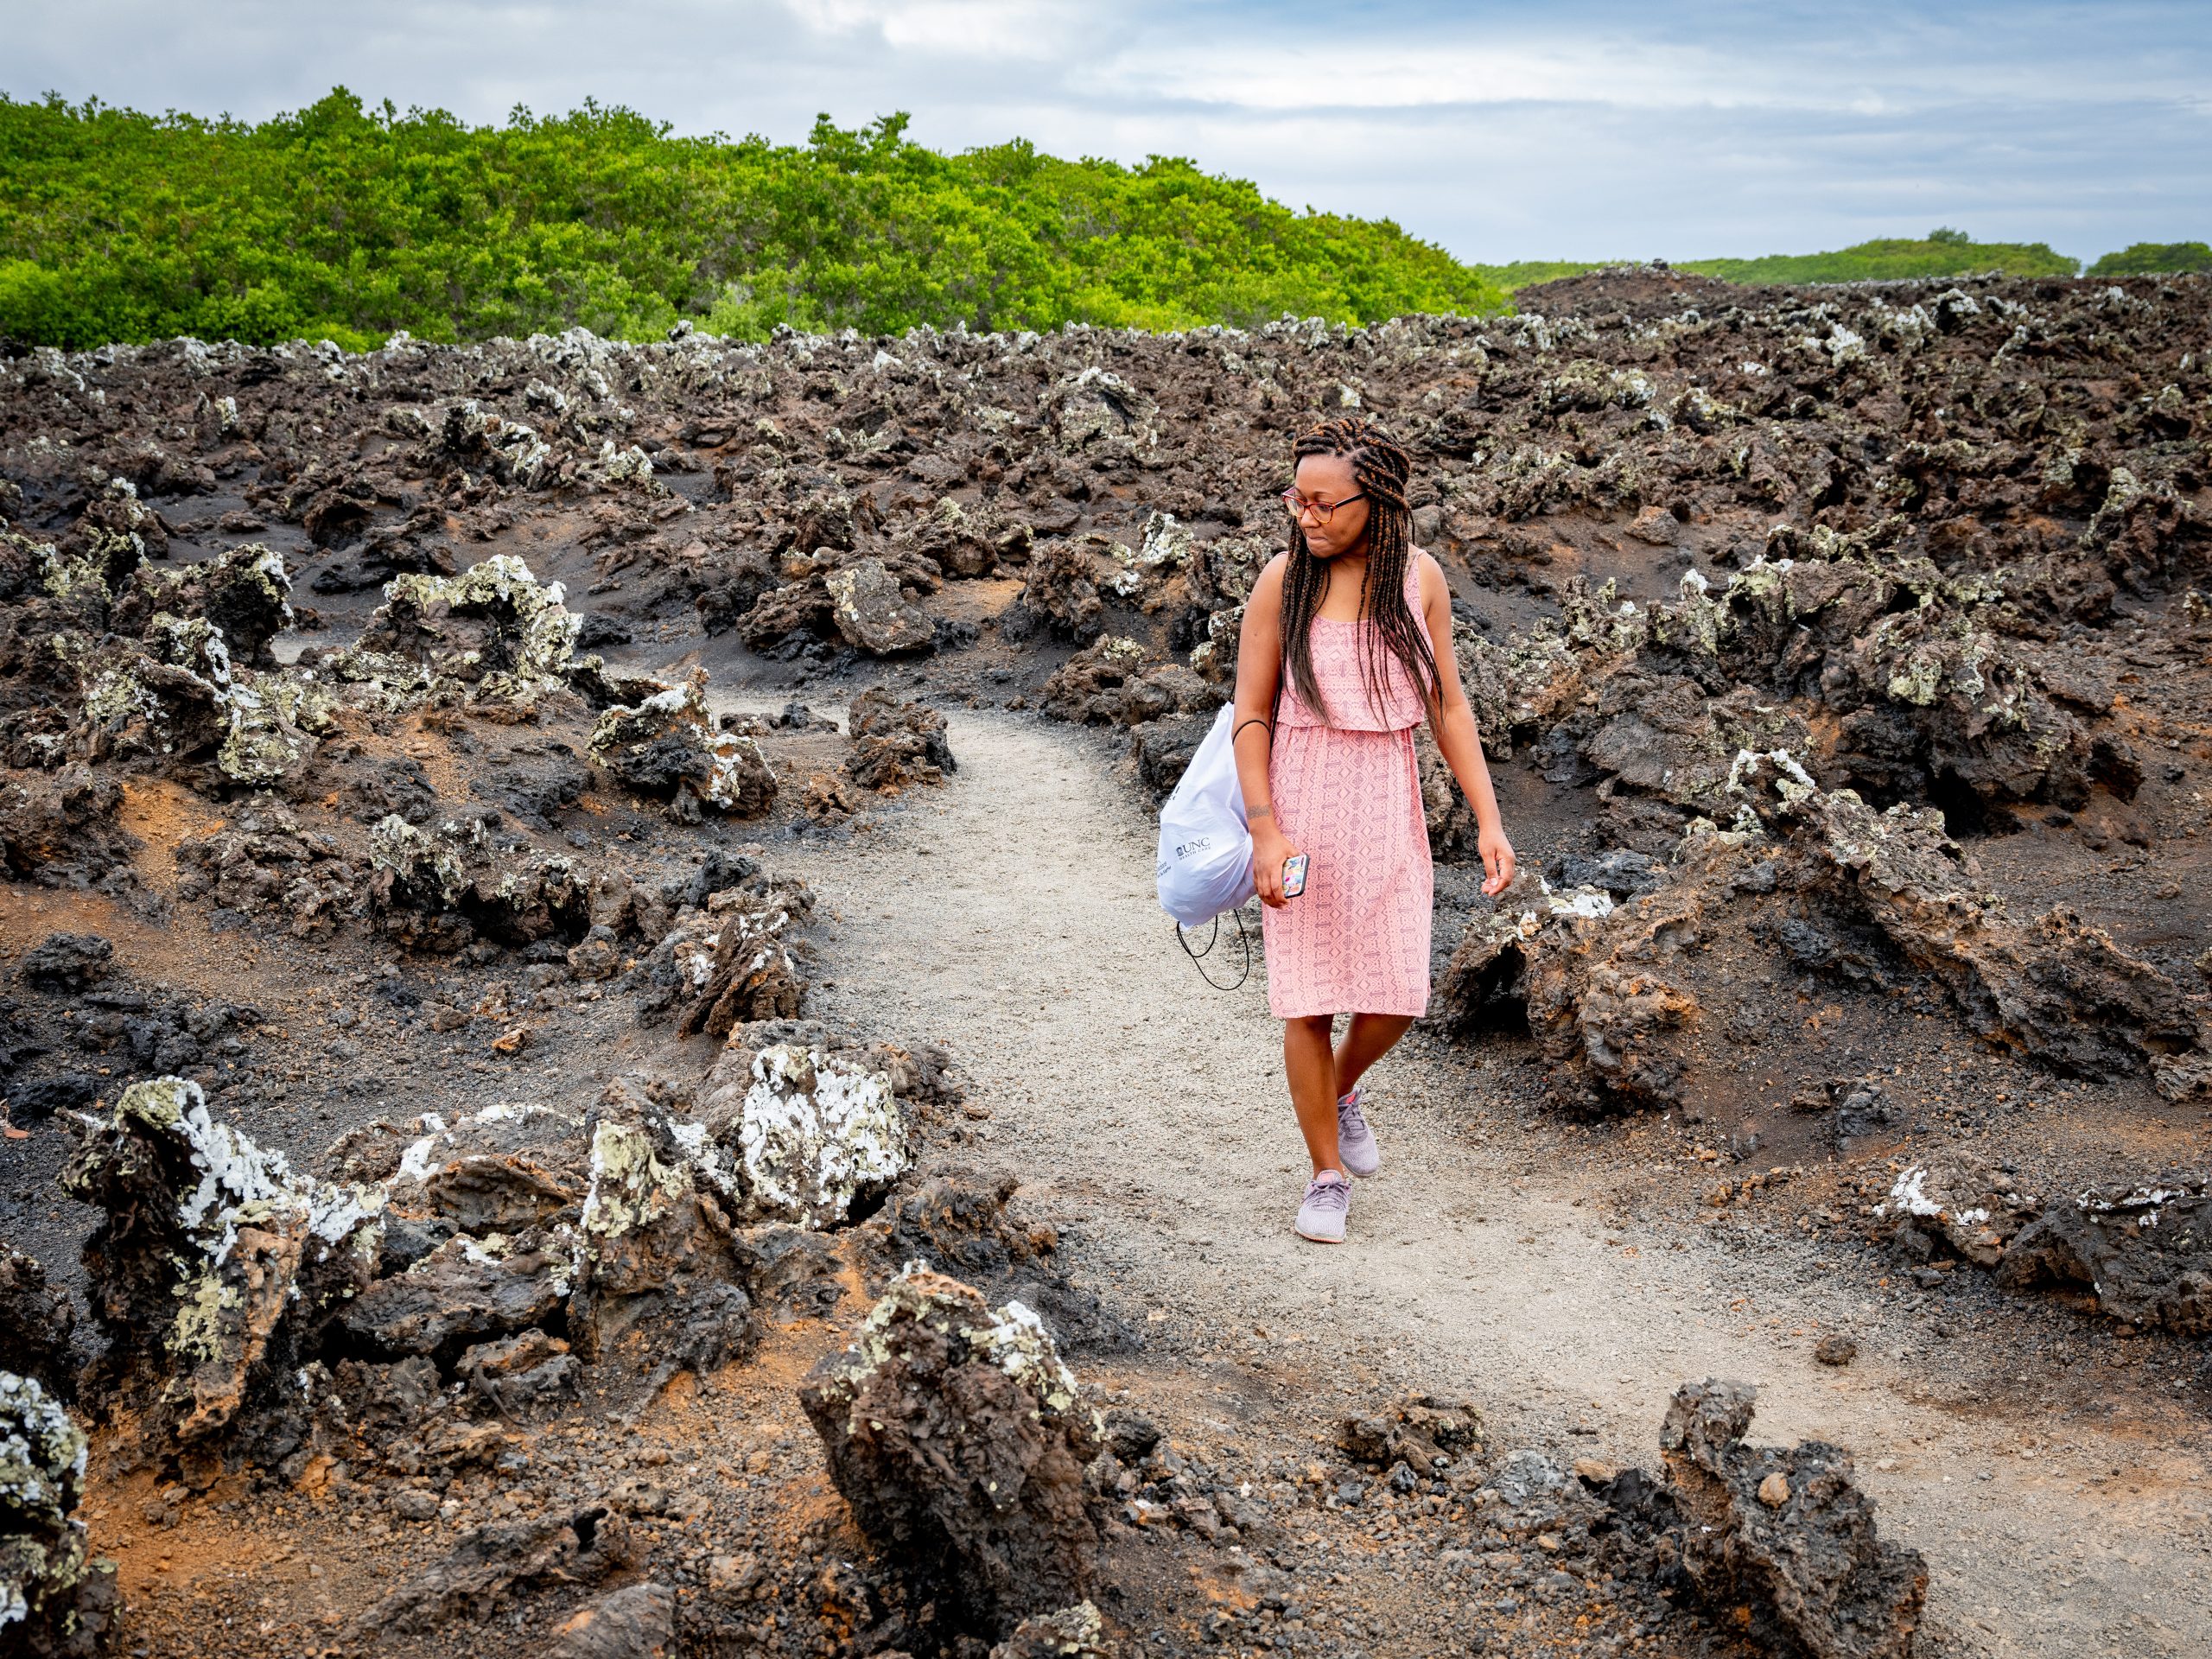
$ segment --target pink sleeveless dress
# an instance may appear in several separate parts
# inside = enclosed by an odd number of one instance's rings
[[[1310,627],[1313,666],[1329,718],[1307,707],[1286,673],[1268,766],[1273,804],[1281,830],[1310,861],[1305,893],[1281,906],[1263,909],[1263,938],[1271,1013],[1281,1019],[1340,1013],[1421,1015],[1428,999],[1433,880],[1414,738],[1426,709],[1412,677],[1387,652],[1386,707],[1370,707],[1362,665],[1370,621],[1334,621],[1317,616]],[[1406,598],[1426,639],[1415,556],[1407,574]]]

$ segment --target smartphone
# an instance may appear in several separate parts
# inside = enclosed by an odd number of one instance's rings
[[[1301,853],[1288,857],[1284,862],[1282,873],[1282,891],[1286,898],[1294,898],[1301,894],[1305,888],[1308,865],[1308,855]]]

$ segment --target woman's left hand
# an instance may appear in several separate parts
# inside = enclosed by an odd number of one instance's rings
[[[1486,895],[1494,896],[1511,882],[1517,867],[1515,853],[1502,828],[1483,829],[1478,833],[1478,854],[1488,875],[1480,890]]]

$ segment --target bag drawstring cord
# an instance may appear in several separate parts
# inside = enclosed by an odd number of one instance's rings
[[[1243,918],[1243,909],[1239,906],[1226,912],[1235,921],[1242,954],[1243,968],[1235,982],[1225,985],[1213,980],[1206,971],[1202,959],[1211,953],[1218,941],[1220,914],[1214,916],[1207,944],[1203,950],[1193,950],[1180,923],[1173,924],[1178,942],[1194,963],[1205,982],[1217,990],[1233,991],[1240,988],[1249,976],[1252,958],[1250,938]]]

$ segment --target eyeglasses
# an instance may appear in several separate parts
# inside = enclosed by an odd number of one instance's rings
[[[1283,492],[1281,498],[1291,517],[1300,521],[1310,512],[1318,524],[1326,525],[1338,509],[1365,498],[1363,491],[1333,503],[1310,499],[1299,495],[1294,487]]]

